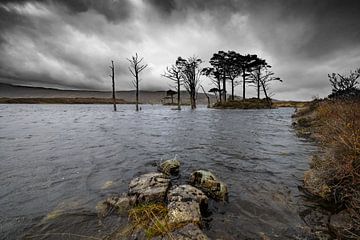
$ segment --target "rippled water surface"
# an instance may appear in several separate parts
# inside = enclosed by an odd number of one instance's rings
[[[34,239],[40,238],[57,239],[77,239],[76,235],[65,236],[64,233],[101,237],[109,233],[122,221],[116,218],[101,222],[97,218],[95,204],[107,196],[126,191],[128,182],[134,177],[143,173],[156,170],[155,164],[162,159],[173,158],[176,154],[181,161],[181,178],[184,182],[194,169],[210,169],[229,185],[229,203],[212,203],[210,207],[211,215],[207,217],[204,232],[213,239],[258,239],[267,235],[272,239],[293,239],[300,234],[303,223],[299,215],[299,208],[302,203],[297,186],[301,184],[302,175],[308,168],[308,158],[315,149],[312,144],[297,138],[291,127],[291,115],[294,109],[254,110],[220,110],[200,108],[195,111],[187,109],[178,112],[162,106],[144,105],[142,112],[135,112],[132,105],[119,105],[119,112],[111,112],[111,105],[0,105],[0,238],[9,239],[18,239],[26,234]],[[50,232],[55,233],[51,235],[42,235]]]

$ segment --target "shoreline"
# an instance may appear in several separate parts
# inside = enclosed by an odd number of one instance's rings
[[[359,180],[358,169],[357,165],[359,160],[358,150],[359,140],[359,115],[356,111],[360,105],[360,101],[354,100],[315,100],[309,103],[305,106],[297,109],[293,115],[293,127],[299,136],[314,142],[318,145],[319,149],[311,158],[309,162],[309,169],[304,172],[303,181],[303,185],[300,190],[318,207],[315,211],[315,215],[309,216],[315,220],[321,216],[322,221],[316,223],[312,228],[317,234],[319,238],[330,236],[340,239],[356,239],[360,236],[359,229],[359,201],[360,189],[357,184]]]

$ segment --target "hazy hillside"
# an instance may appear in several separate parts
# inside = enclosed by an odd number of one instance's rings
[[[64,90],[48,88],[34,87],[18,86],[7,84],[0,83],[0,97],[13,98],[110,98],[113,94],[109,91],[93,91],[71,90]],[[141,91],[140,96],[140,100],[142,103],[159,104],[166,95],[166,91]],[[133,102],[135,99],[135,91],[116,91],[116,97],[122,99],[128,102]],[[199,104],[206,104],[207,102],[205,95],[202,93],[198,93],[198,100]],[[181,94],[182,102],[189,103],[187,92],[183,91]],[[215,101],[214,96],[211,102]]]

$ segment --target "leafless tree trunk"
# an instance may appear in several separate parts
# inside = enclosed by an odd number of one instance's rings
[[[223,98],[225,103],[227,101],[227,97],[226,94],[227,96],[226,87],[226,77],[224,73],[223,78]]]
[[[210,108],[211,107],[210,98],[206,92],[202,85],[200,85],[206,97],[207,97],[208,103],[207,107]]]
[[[180,89],[182,82],[182,77],[181,70],[175,65],[170,66],[172,67],[167,67],[165,73],[161,75],[173,81],[177,84],[177,102],[178,106],[177,110],[181,110],[181,89]]]
[[[194,56],[187,59],[187,60],[180,57],[178,58],[176,62],[176,66],[180,69],[182,78],[183,78],[183,83],[185,88],[189,94],[190,98],[191,108],[194,109],[196,108],[196,103],[197,91],[199,87],[200,79],[202,71],[199,66],[202,62],[202,60]]]
[[[130,63],[129,71],[133,76],[135,78],[132,83],[136,89],[136,111],[139,111],[139,81],[140,83],[139,76],[140,72],[144,70],[148,65],[147,64],[143,65],[141,63],[143,59],[142,57],[139,61],[139,58],[137,52],[136,55],[131,58],[132,59],[127,59]]]
[[[114,111],[117,111],[116,103],[115,88],[114,73],[114,63],[115,62],[111,61],[111,65],[110,67],[111,71],[111,75],[110,76],[112,79],[112,93],[113,105]]]

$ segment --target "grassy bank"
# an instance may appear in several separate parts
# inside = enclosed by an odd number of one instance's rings
[[[265,99],[256,99],[252,98],[254,99],[238,100],[230,100],[224,103],[225,102],[219,103],[220,102],[215,103],[213,107],[215,108],[226,109],[265,109],[270,108],[270,103],[272,108],[287,107],[291,107],[302,108],[309,102],[293,101],[273,101],[269,101]]]
[[[53,104],[113,104],[113,100],[110,98],[0,98],[0,104]],[[116,102],[118,104],[126,104],[130,102],[128,102],[122,99],[117,99]]]
[[[222,109],[258,109],[271,108],[269,107],[269,103],[267,100],[263,99],[248,99],[244,100],[231,100],[224,102],[219,102],[215,103],[213,107],[215,108]]]
[[[329,227],[332,233],[339,239],[360,239],[360,100],[329,100],[325,101],[314,101],[295,113],[295,127],[299,133],[309,136],[318,142],[323,151],[317,155],[313,156],[310,165],[310,169],[304,174],[304,186],[307,191],[314,195],[331,204],[334,212],[329,221]],[[337,219],[340,213],[341,221]]]

